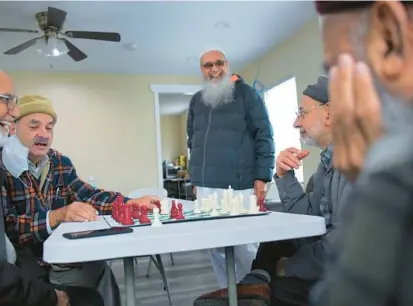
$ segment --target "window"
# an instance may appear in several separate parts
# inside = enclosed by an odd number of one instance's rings
[[[264,96],[264,100],[267,107],[271,123],[273,127],[276,157],[278,156],[281,151],[289,147],[295,147],[301,151],[300,133],[298,129],[293,128],[293,123],[296,118],[296,112],[298,108],[297,103],[297,90],[295,77],[293,77],[276,86],[265,92]],[[301,167],[295,171],[296,176],[299,182],[303,183],[303,167]]]

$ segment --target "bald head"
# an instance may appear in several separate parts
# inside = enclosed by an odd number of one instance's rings
[[[227,60],[224,52],[219,50],[210,50],[201,54],[200,61],[200,62],[202,66],[204,62],[205,64],[206,59],[211,58],[219,58],[223,60]]]
[[[13,83],[11,79],[4,71],[0,71],[0,94],[8,94],[13,93]]]

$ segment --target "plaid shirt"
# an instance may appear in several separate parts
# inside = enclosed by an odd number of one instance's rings
[[[326,193],[326,191],[324,187],[323,195],[320,202],[320,210],[326,222],[326,226],[328,227],[332,225],[332,210],[331,203],[329,203],[328,196]],[[332,165],[332,158],[333,154],[332,145],[330,144],[326,149],[322,151],[321,156],[321,161],[323,164],[326,172],[331,171]]]
[[[46,219],[48,211],[57,209],[68,205],[75,201],[87,203],[97,209],[100,214],[111,214],[111,204],[114,200],[120,194],[97,189],[83,181],[78,177],[74,166],[69,158],[52,149],[47,153],[50,161],[50,167],[41,190],[39,187],[40,182],[29,171],[25,171],[18,179],[14,178],[10,172],[6,171],[6,178],[0,194],[0,201],[5,213],[6,230],[10,237],[19,236],[16,240],[20,243],[42,243],[49,236],[47,228]],[[0,152],[0,162],[2,153]],[[2,164],[0,166],[4,168]]]

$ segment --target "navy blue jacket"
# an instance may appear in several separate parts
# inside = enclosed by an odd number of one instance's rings
[[[196,186],[215,188],[226,188],[230,186],[234,189],[239,190],[253,188],[255,180],[271,181],[273,173],[275,158],[275,153],[272,128],[265,104],[253,88],[239,78],[235,84],[233,101],[214,108],[205,106],[202,100],[202,92],[196,93],[191,100],[187,120],[188,147],[190,151],[190,161],[189,168],[191,182]]]

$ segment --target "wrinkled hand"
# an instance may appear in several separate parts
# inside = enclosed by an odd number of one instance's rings
[[[276,275],[281,277],[285,276],[285,266],[287,262],[288,258],[284,257],[277,262],[276,267]]]
[[[63,291],[57,290],[55,289],[56,296],[57,298],[57,302],[56,306],[70,306],[69,298],[65,292]]]
[[[331,114],[333,137],[333,146],[334,150],[333,161],[334,167],[338,169],[351,181],[355,180],[363,166],[365,157],[372,144],[382,135],[383,129],[381,114],[381,105],[375,89],[371,74],[367,65],[361,62],[357,63],[346,53],[340,56],[338,65],[331,68],[329,84],[330,90]]]
[[[261,197],[265,197],[266,196],[265,192],[265,188],[266,184],[264,181],[259,180],[255,180],[254,183],[254,193],[257,198]]]
[[[59,209],[50,212],[49,218],[56,218],[55,220],[59,222],[81,222],[96,221],[98,214],[97,210],[90,205],[86,203],[80,202],[74,202],[69,205]]]
[[[130,205],[134,204],[140,206],[144,206],[148,207],[149,210],[151,210],[155,207],[155,203],[159,202],[161,200],[157,197],[153,196],[144,196],[144,197],[133,199],[128,200],[125,204]]]
[[[287,172],[293,169],[298,169],[301,165],[301,160],[308,156],[310,151],[306,150],[301,151],[295,148],[291,147],[282,151],[281,151],[276,161],[276,172],[278,176],[278,177],[282,177],[286,175]]]

